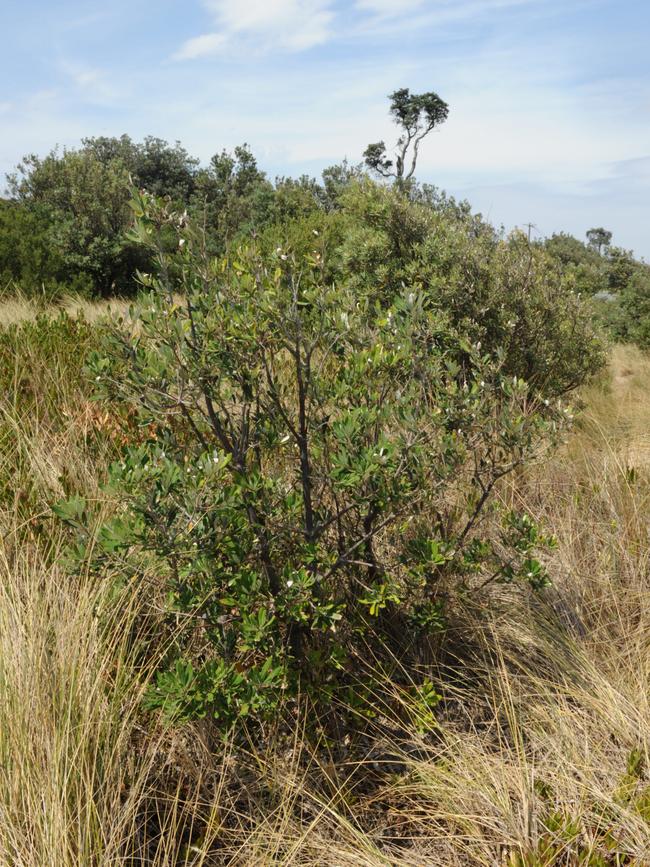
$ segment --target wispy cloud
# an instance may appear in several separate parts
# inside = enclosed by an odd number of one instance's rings
[[[180,49],[173,55],[173,59],[178,60],[189,60],[216,54],[225,46],[228,40],[226,35],[222,33],[208,33],[203,35],[192,38],[184,42]]]
[[[230,46],[253,42],[259,49],[273,48],[291,52],[299,52],[326,42],[331,36],[331,26],[334,14],[330,0],[245,0],[207,0],[205,5],[214,22],[214,30],[187,40],[173,56],[177,60],[188,60],[217,54]]]
[[[348,5],[329,0],[208,0],[202,1],[212,20],[214,26],[207,32],[186,40],[173,55],[173,60],[191,60],[225,53],[228,49],[239,50],[245,46],[260,51],[301,52],[332,40],[355,41],[367,33],[383,34],[408,31],[421,31],[432,26],[472,20],[476,21],[501,9],[530,4],[540,4],[543,0],[358,0]]]
[[[383,17],[395,17],[405,13],[413,11],[424,6],[424,0],[357,0],[356,4],[356,8],[363,12],[368,12],[375,15]]]
[[[87,101],[103,104],[113,101],[118,95],[116,89],[109,79],[108,75],[105,70],[69,60],[65,60],[60,64],[62,72],[71,79],[76,87]]]
[[[397,33],[426,33],[436,28],[458,25],[483,24],[486,19],[502,10],[510,10],[516,7],[537,5],[540,9],[549,4],[550,0],[356,0],[354,8],[358,14],[356,25],[352,30],[353,35],[365,34],[378,36],[382,35],[395,37]]]

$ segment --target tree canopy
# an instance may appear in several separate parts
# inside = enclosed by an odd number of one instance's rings
[[[409,88],[400,88],[390,95],[390,113],[396,123],[402,130],[397,142],[393,159],[388,155],[385,141],[369,144],[364,153],[365,164],[373,171],[386,178],[393,178],[399,186],[414,177],[421,142],[434,128],[442,124],[448,117],[449,107],[434,91],[420,94],[411,94]]]
[[[597,250],[600,255],[602,249],[608,247],[612,238],[612,232],[601,227],[589,229],[586,233],[589,246]]]

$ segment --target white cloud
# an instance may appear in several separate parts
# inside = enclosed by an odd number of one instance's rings
[[[394,17],[414,10],[424,5],[424,0],[357,0],[356,5],[358,10],[383,17]]]
[[[219,33],[209,33],[187,40],[173,56],[174,60],[187,60],[216,54],[223,48],[227,41],[225,34]]]
[[[332,0],[202,0],[213,21],[210,31],[185,41],[173,56],[173,60],[188,60],[220,54],[229,49],[240,50],[301,52],[334,39],[356,41],[365,34],[385,35],[419,30],[449,23],[475,20],[505,8],[538,3],[542,0],[355,0],[347,6]],[[339,19],[339,28],[334,28],[335,18]]]
[[[330,38],[334,13],[329,0],[237,0],[208,0],[205,4],[214,20],[215,30],[187,40],[174,55],[174,59],[184,60],[216,54],[232,43],[253,43],[257,48],[266,49],[274,48],[292,52],[303,51],[325,42]]]
[[[395,34],[399,32],[422,32],[435,27],[464,23],[474,24],[502,10],[528,5],[543,6],[541,0],[356,0],[354,7],[361,16],[358,26],[358,32],[379,35]]]

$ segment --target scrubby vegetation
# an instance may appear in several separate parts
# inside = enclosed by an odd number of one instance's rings
[[[254,864],[373,865],[642,865],[650,858],[647,572],[649,363],[639,346],[608,346],[602,322],[622,339],[645,345],[639,313],[648,267],[612,247],[606,230],[591,230],[587,246],[563,234],[535,244],[519,233],[505,238],[465,205],[402,177],[391,190],[345,164],[327,171],[322,185],[310,179],[267,181],[247,148],[219,156],[204,170],[177,144],[89,139],[80,150],[27,160],[0,215],[0,262],[12,289],[0,333],[0,523],[0,861],[9,864],[185,865]],[[88,301],[120,292],[131,300]]]
[[[324,170],[321,181],[308,177],[267,179],[247,145],[215,154],[207,167],[181,147],[150,136],[139,144],[126,137],[85,139],[79,149],[54,150],[44,158],[28,154],[9,178],[5,199],[0,199],[0,288],[8,298],[17,294],[50,302],[71,294],[88,298],[134,294],[136,270],[151,270],[150,252],[127,237],[131,217],[129,184],[165,198],[204,229],[206,250],[220,256],[251,238],[309,216],[315,219],[339,210],[343,193],[365,176],[361,167],[343,163]],[[533,243],[532,248],[545,250],[559,268],[566,287],[590,299],[596,319],[617,340],[647,346],[650,267],[627,250],[613,245],[611,232],[601,228],[586,231],[587,243],[563,232]],[[369,146],[365,164],[373,174],[391,177],[407,198],[440,214],[474,219],[477,233],[495,242],[495,231],[473,215],[467,202],[456,202],[434,187],[418,185],[413,177],[420,141],[446,118],[447,106],[436,94],[411,94],[406,88],[391,95],[391,113],[401,132],[394,161],[388,158],[384,142]],[[458,265],[458,248],[442,250]]]
[[[0,849],[4,863],[47,864],[455,864],[646,863],[648,854],[646,766],[650,733],[647,699],[647,571],[648,441],[647,359],[637,350],[615,350],[609,369],[581,394],[586,407],[578,427],[554,456],[520,473],[496,493],[502,508],[524,511],[558,541],[544,558],[552,585],[537,592],[499,583],[457,600],[436,632],[428,669],[437,697],[422,689],[421,668],[376,669],[377,689],[371,714],[355,717],[338,737],[330,732],[327,709],[316,709],[311,696],[302,692],[259,728],[220,735],[208,719],[169,726],[143,706],[174,635],[164,607],[164,578],[152,561],[134,579],[115,583],[124,572],[116,561],[102,571],[74,571],[68,562],[69,539],[48,506],[73,490],[109,517],[117,506],[98,486],[106,465],[120,455],[125,435],[143,430],[94,403],[69,341],[89,350],[99,337],[92,328],[67,317],[43,320],[3,336],[3,441],[2,654]],[[362,658],[367,667],[378,650],[369,643]]]
[[[279,177],[273,185],[259,168],[247,145],[236,148],[234,153],[218,152],[204,168],[180,146],[151,137],[135,144],[127,135],[120,138],[86,138],[79,149],[54,150],[44,158],[29,154],[8,178],[8,198],[0,201],[0,280],[13,292],[17,288],[24,294],[55,298],[70,290],[93,297],[133,293],[136,269],[149,266],[145,250],[126,237],[130,221],[130,184],[171,200],[205,227],[211,252],[223,253],[227,245],[260,229],[306,213],[333,207],[342,186],[360,170],[343,164],[324,171],[322,185],[305,176],[297,180]]]
[[[467,228],[403,201],[401,194],[371,186],[351,189],[336,214],[299,222],[226,260],[213,259],[184,214],[145,194],[133,201],[137,219],[133,235],[152,249],[158,276],[141,278],[148,292],[89,361],[89,371],[102,396],[155,434],[133,445],[111,468],[107,485],[128,507],[91,537],[86,502],[76,497],[57,506],[57,513],[82,530],[82,565],[90,538],[98,567],[105,568],[106,556],[117,554],[122,568],[137,576],[146,563],[168,579],[168,609],[175,623],[180,612],[187,626],[149,701],[174,717],[210,717],[227,724],[250,715],[264,717],[286,698],[308,693],[318,705],[343,696],[361,710],[376,686],[374,672],[359,669],[364,644],[385,645],[392,662],[413,666],[434,631],[442,629],[450,599],[473,586],[499,581],[522,582],[538,589],[548,580],[535,551],[546,540],[527,514],[508,509],[494,521],[503,525],[494,538],[481,532],[483,513],[491,510],[495,486],[562,431],[568,412],[557,398],[596,369],[601,358],[587,318],[566,294],[559,300],[543,268],[517,244],[467,238]],[[430,247],[440,243],[443,227],[478,261],[474,301],[462,297],[463,280]],[[481,269],[492,274],[491,300],[481,296]],[[535,326],[539,356],[526,350],[533,319]],[[477,325],[476,307],[484,304],[496,314]],[[531,275],[518,292],[509,290],[526,267]],[[561,355],[568,330],[574,351]],[[458,311],[446,299],[463,298]],[[425,671],[422,689],[431,688]]]
[[[602,229],[592,229],[587,232],[588,243],[584,244],[573,237],[563,233],[554,235],[543,242],[543,246],[561,266],[566,283],[579,293],[590,298],[596,319],[615,340],[650,348],[648,309],[648,299],[650,295],[650,267],[646,262],[635,260],[633,253],[611,244],[612,233]]]

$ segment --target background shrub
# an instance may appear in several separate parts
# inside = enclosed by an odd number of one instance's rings
[[[362,291],[373,292],[380,301],[389,300],[406,285],[417,290],[473,343],[494,356],[497,349],[502,360],[502,371],[522,378],[550,398],[569,392],[602,365],[604,356],[586,304],[562,278],[560,267],[539,247],[531,244],[518,232],[504,240],[497,235],[493,227],[454,202],[430,195],[427,202],[411,201],[381,186],[365,183],[350,186],[343,197],[341,241],[336,278],[351,280]]]

